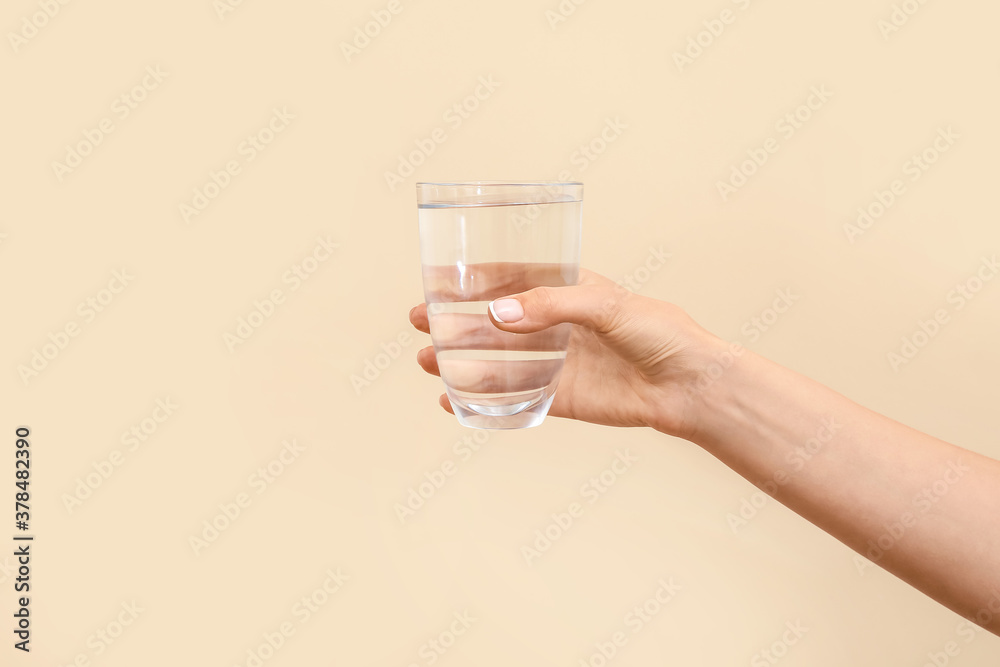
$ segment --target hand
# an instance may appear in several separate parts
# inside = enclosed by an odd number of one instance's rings
[[[725,343],[700,327],[678,307],[633,293],[604,277],[581,268],[578,286],[534,288],[493,302],[504,323],[490,315],[491,324],[504,331],[523,334],[537,332],[563,322],[574,323],[565,363],[549,415],[613,426],[650,426],[670,435],[689,437],[696,426],[700,393],[692,390],[714,354],[726,349]],[[440,375],[433,346],[418,351],[417,361],[428,374]],[[410,321],[418,330],[429,333],[426,303],[411,309]],[[453,411],[444,393],[439,402],[449,413]]]

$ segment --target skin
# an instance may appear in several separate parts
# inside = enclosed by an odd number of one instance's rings
[[[549,415],[611,426],[648,427],[695,443],[804,518],[953,611],[1000,636],[1000,462],[919,432],[868,409],[820,384],[709,333],[677,306],[634,294],[592,271],[581,270],[579,285],[535,288],[510,296],[522,306],[523,318],[501,323],[490,313],[490,322],[501,331],[526,334],[567,322],[573,324],[566,361]],[[418,351],[417,361],[428,374],[440,375],[433,346]],[[429,334],[426,304],[411,309],[410,321],[419,330]],[[439,404],[453,412],[444,394]]]

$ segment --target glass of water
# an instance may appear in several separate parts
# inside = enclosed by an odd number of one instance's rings
[[[499,330],[489,321],[488,306],[492,300],[542,286],[564,286],[578,283],[581,243],[583,185],[579,183],[468,182],[464,183],[417,183],[417,191],[422,275],[431,336],[446,393],[459,422],[473,428],[511,429],[536,426],[543,422],[553,399],[566,354],[572,324],[561,324],[537,333],[515,334]]]

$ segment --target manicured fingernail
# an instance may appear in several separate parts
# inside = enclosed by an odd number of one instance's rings
[[[513,323],[522,319],[524,315],[523,309],[520,303],[514,299],[502,299],[493,301],[489,304],[489,308],[494,318],[498,321],[504,323]]]

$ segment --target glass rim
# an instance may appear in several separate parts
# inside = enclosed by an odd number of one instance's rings
[[[572,186],[583,186],[585,183],[578,181],[503,181],[493,180],[491,181],[442,182],[418,182],[415,184],[418,189],[423,186],[454,187],[485,186],[508,187],[549,187]]]

